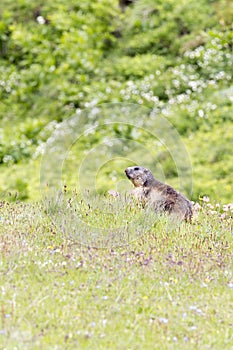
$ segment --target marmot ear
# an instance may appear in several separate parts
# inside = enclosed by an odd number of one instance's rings
[[[147,179],[146,178],[143,184],[143,186],[145,186],[146,187],[148,183]]]

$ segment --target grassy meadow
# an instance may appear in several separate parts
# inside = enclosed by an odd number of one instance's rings
[[[2,202],[0,210],[0,228],[4,233],[1,237],[1,314],[0,339],[2,349],[129,349],[233,349],[233,261],[232,253],[233,245],[231,208],[214,207],[205,202],[193,224],[184,224],[169,229],[167,218],[158,217],[151,226],[147,227],[138,239],[133,239],[122,245],[114,245],[104,248],[86,245],[54,224],[39,204],[12,203]],[[102,211],[97,216],[102,219],[102,224],[109,228],[112,224]],[[117,224],[122,226],[122,217],[113,209],[112,214],[119,217]],[[141,210],[139,207],[135,212],[137,216]]]
[[[233,3],[228,0],[138,0],[125,7],[116,0],[68,0],[0,0],[0,313],[0,350],[115,350],[188,349],[233,350],[233,156],[233,87],[232,83],[233,51]],[[199,205],[199,210],[192,223],[175,224],[167,216],[157,216],[126,197],[131,185],[124,175],[124,168],[137,164],[150,168],[157,178],[173,186]]]

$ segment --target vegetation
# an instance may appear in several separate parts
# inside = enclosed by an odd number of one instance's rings
[[[3,0],[0,5],[0,118],[1,122],[0,135],[0,159],[1,175],[0,188],[5,198],[8,193],[18,193],[18,199],[39,199],[39,181],[40,155],[43,145],[60,122],[87,108],[92,109],[105,103],[133,103],[147,107],[157,115],[168,120],[178,131],[190,155],[193,168],[193,190],[192,199],[196,200],[203,195],[209,195],[214,201],[228,202],[232,200],[232,98],[232,5],[230,1],[224,0],[219,1],[169,0],[165,1],[137,0],[122,13],[117,1],[112,1],[110,7],[108,1],[104,0],[78,2],[74,0],[68,1],[58,0],[54,1],[26,0],[17,1]],[[159,158],[167,182],[176,185],[177,172],[170,160],[169,152],[162,151],[152,144],[155,159]],[[99,182],[100,192],[106,191],[106,185],[112,168],[118,168],[113,177],[117,180],[122,176],[122,169],[112,164],[110,168],[106,165]],[[96,129],[95,134],[87,138],[94,148],[108,135],[109,129],[105,134]],[[129,137],[126,132],[116,128],[110,132],[113,137]],[[132,129],[129,138],[143,143],[146,137],[136,136]],[[134,123],[140,116],[130,115],[126,121]],[[80,159],[80,150],[76,151],[74,158]],[[134,160],[138,163],[143,163],[143,157]],[[70,168],[71,175],[75,166],[75,160]],[[84,150],[86,144],[84,139],[80,149]],[[147,163],[153,167],[153,158]],[[95,173],[93,169],[89,169],[90,175]]]
[[[230,0],[134,0],[126,8],[117,1],[97,0],[93,1],[61,0],[1,0],[0,7],[0,248],[1,303],[0,348],[5,350],[46,349],[189,349],[232,349],[233,339],[232,332],[233,247],[232,224],[233,208],[232,165],[233,149],[232,27],[233,9]],[[147,208],[142,209],[128,193],[129,185],[123,170],[134,163],[149,167],[157,177],[181,190],[191,199],[200,202],[199,215],[192,222],[178,225],[165,216],[157,216]]]
[[[126,245],[117,246],[113,244],[104,249],[99,246],[81,244],[87,238],[69,234],[69,230],[62,232],[58,225],[54,226],[43,212],[43,207],[20,202],[10,204],[5,202],[1,204],[0,229],[5,231],[1,238],[1,313],[0,340],[3,349],[134,349],[185,349],[231,349],[233,340],[232,323],[233,314],[232,293],[233,284],[232,235],[232,207],[215,207],[205,202],[198,221],[168,230],[167,219],[158,217],[155,224],[144,229],[141,236],[136,240],[129,239]],[[105,227],[112,227],[112,216],[107,217],[104,211],[92,214],[90,206],[86,218],[95,219]],[[124,212],[118,208],[111,211],[118,225],[122,227]],[[126,234],[124,229],[113,232],[117,235]],[[135,208],[135,217],[140,214],[140,210]],[[112,199],[108,199],[107,203],[112,205]]]

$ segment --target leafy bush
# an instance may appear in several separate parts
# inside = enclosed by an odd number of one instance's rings
[[[0,5],[0,122],[0,159],[2,174],[7,174],[11,164],[16,164],[19,174],[15,176],[19,179],[23,164],[30,166],[29,159],[33,159],[39,155],[45,141],[57,124],[80,110],[107,102],[119,102],[136,103],[150,108],[154,114],[168,118],[181,134],[191,153],[195,168],[195,181],[194,197],[198,198],[198,192],[211,192],[213,196],[217,195],[216,189],[217,179],[221,178],[227,186],[231,186],[231,168],[228,164],[233,152],[228,146],[232,140],[224,137],[225,124],[231,131],[232,119],[232,67],[233,61],[231,20],[233,13],[231,4],[227,0],[211,1],[140,0],[136,1],[122,13],[117,0],[110,3],[104,0],[78,2],[73,0],[24,1],[3,0]],[[176,171],[169,157],[162,161],[165,171],[169,176],[169,180],[175,181]],[[98,144],[106,135],[104,131],[89,140],[82,140],[82,151],[90,145]],[[28,184],[28,193],[34,193],[36,175],[24,179]],[[205,144],[202,137],[207,132],[210,142],[207,158],[203,158]],[[115,130],[117,137],[124,136],[125,130]],[[222,194],[223,198],[230,198],[230,192],[226,190]],[[141,134],[139,141],[143,142],[146,136]],[[206,167],[213,170],[205,172]],[[219,139],[216,134],[223,135]]]

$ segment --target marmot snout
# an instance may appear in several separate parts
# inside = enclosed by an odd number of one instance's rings
[[[126,175],[131,181],[138,190],[138,198],[145,203],[149,203],[153,208],[157,212],[167,212],[187,221],[190,221],[192,216],[192,203],[183,195],[178,192],[170,186],[161,182],[154,177],[150,170],[140,166],[135,166],[133,167],[128,167],[125,171]]]

